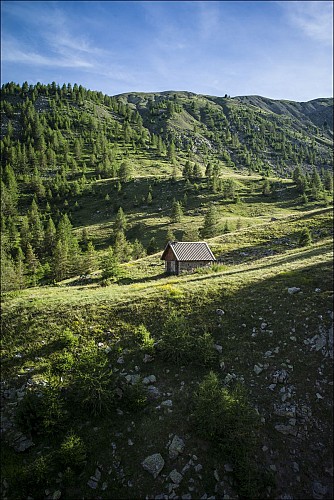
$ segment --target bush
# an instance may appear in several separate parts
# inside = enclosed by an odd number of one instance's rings
[[[59,341],[61,345],[61,348],[66,348],[70,349],[78,345],[78,337],[69,329],[65,329],[64,331],[60,333],[59,337]]]
[[[60,466],[66,469],[69,467],[74,470],[82,468],[86,459],[86,447],[84,443],[80,437],[71,431],[65,438],[61,445],[59,450],[57,454],[57,458]]]
[[[57,353],[59,352],[53,353],[50,357],[50,359],[52,367],[52,372],[58,375],[62,375],[62,374],[67,372],[70,371],[74,363],[74,358],[73,354],[67,351],[64,352],[60,353]]]
[[[115,380],[111,369],[108,364],[108,359],[105,353],[98,350],[93,341],[86,344],[78,354],[78,358],[73,368],[73,383],[72,387],[74,400],[81,406],[88,409],[94,415],[100,414],[103,411],[108,411],[112,408],[114,401],[114,384]]]
[[[139,382],[135,384],[129,384],[124,387],[122,402],[122,407],[124,406],[127,410],[132,411],[137,411],[143,408],[147,403],[147,399],[143,383]]]
[[[154,349],[154,340],[151,336],[150,332],[147,329],[143,324],[140,324],[135,330],[134,334],[136,339],[140,344],[145,351],[152,352]]]
[[[21,431],[28,434],[32,434],[36,432],[41,429],[42,424],[43,412],[43,405],[42,398],[33,392],[27,392],[19,403],[17,409],[15,416],[15,421],[17,425]]]
[[[235,478],[237,482],[239,495],[249,498],[258,498],[260,490],[263,486],[263,479],[254,459],[257,443],[256,432],[258,417],[255,410],[249,405],[243,386],[236,386],[233,391],[223,387],[214,373],[210,372],[203,380],[193,398],[194,407],[193,420],[195,427],[201,436],[213,442],[218,448],[224,457],[228,458],[233,464]]]
[[[23,471],[23,481],[25,485],[29,488],[44,485],[42,486],[46,486],[51,475],[52,459],[52,455],[42,456],[37,457],[34,461],[25,467]]]
[[[207,333],[201,334],[192,334],[188,323],[185,317],[174,311],[172,311],[164,326],[163,332],[159,346],[163,358],[176,364],[190,363],[201,364],[210,364],[216,355],[216,353],[213,348],[213,340],[211,334]]]
[[[302,247],[311,245],[312,241],[312,239],[310,231],[307,227],[305,227],[301,230],[299,238],[299,246],[303,246]]]

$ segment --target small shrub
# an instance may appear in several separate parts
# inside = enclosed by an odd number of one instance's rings
[[[86,459],[86,447],[82,439],[77,435],[71,431],[65,438],[61,445],[59,450],[57,454],[57,458],[60,466],[66,469],[69,467],[74,470],[82,468]]]
[[[154,349],[154,339],[152,338],[150,333],[145,326],[146,325],[140,324],[135,330],[135,337],[145,351],[152,352]]]
[[[310,231],[307,227],[305,227],[301,230],[299,238],[299,243],[298,241],[299,246],[303,247],[311,245],[312,241],[312,239]]]
[[[141,409],[146,406],[147,402],[147,398],[143,384],[139,382],[135,384],[129,384],[124,387],[122,402],[122,406],[124,406],[127,410],[132,411],[137,411]]]
[[[31,492],[31,488],[37,488],[41,486],[47,485],[50,477],[52,476],[51,472],[52,466],[52,456],[48,455],[44,456],[43,455],[38,457],[31,463],[24,468],[22,478],[25,486],[27,486]]]
[[[72,380],[73,384],[71,388],[74,400],[81,406],[88,409],[94,415],[100,414],[103,411],[108,411],[112,408],[114,400],[114,384],[115,380],[111,369],[108,364],[108,359],[105,353],[98,350],[94,342],[89,342],[83,347],[73,368]]]
[[[247,498],[259,498],[259,493],[263,486],[262,474],[257,468],[254,458],[257,443],[256,432],[258,416],[248,402],[243,387],[238,385],[233,391],[223,387],[214,373],[210,372],[203,380],[193,398],[194,406],[193,419],[195,427],[200,435],[212,441],[218,448],[224,457],[228,458],[233,464],[235,477],[240,495]]]
[[[19,403],[17,409],[15,416],[15,421],[17,425],[21,431],[28,434],[32,434],[36,432],[41,429],[43,414],[43,405],[42,398],[34,392],[27,392]]]
[[[189,333],[189,326],[185,318],[173,311],[165,323],[159,347],[163,358],[174,363],[179,364],[190,360],[191,356],[190,352],[192,343],[190,334]]]
[[[207,333],[201,334],[194,334],[190,332],[189,324],[185,317],[173,311],[165,323],[159,347],[163,358],[176,364],[180,364],[188,362],[198,364],[210,364],[216,355],[213,349],[213,340],[211,334]]]
[[[67,351],[60,353],[59,352],[53,353],[50,357],[51,364],[52,368],[52,372],[58,375],[60,375],[69,371],[70,371],[74,363],[74,358],[73,354]]]
[[[61,345],[62,348],[66,348],[70,349],[74,347],[78,344],[78,337],[69,329],[65,329],[64,331],[60,333],[59,337],[59,341]]]

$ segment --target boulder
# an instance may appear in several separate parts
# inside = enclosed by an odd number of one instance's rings
[[[185,443],[184,443],[183,439],[176,435],[175,435],[169,447],[169,457],[172,459],[176,458],[179,454],[183,452],[185,447]]]
[[[183,476],[175,469],[169,474],[170,478],[173,482],[175,484],[180,484],[181,480],[182,482]]]
[[[158,453],[157,453],[150,456],[146,457],[144,461],[142,463],[143,468],[148,472],[153,475],[155,479],[159,474],[163,468],[165,463],[163,457]]]

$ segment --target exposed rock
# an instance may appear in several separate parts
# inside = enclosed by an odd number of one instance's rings
[[[174,405],[173,404],[172,400],[166,400],[162,402],[161,401],[161,406],[165,407],[170,408]]]
[[[153,375],[149,375],[149,376],[144,378],[142,382],[144,383],[142,384],[148,385],[153,383],[156,382],[156,377]]]
[[[262,373],[263,369],[263,367],[259,365],[255,364],[257,365],[254,365],[253,371],[257,374],[255,375],[260,375],[258,374]]]
[[[157,453],[150,456],[146,457],[144,461],[142,463],[143,468],[148,472],[153,475],[155,479],[159,474],[163,468],[165,463],[163,457],[158,453]]]
[[[134,385],[140,381],[140,375],[138,374],[135,374],[131,375],[126,375],[125,380],[132,385]]]
[[[214,349],[220,354],[222,354],[223,350],[223,347],[222,346],[218,344],[214,344]]]
[[[124,364],[124,360],[123,356],[121,356],[117,359],[117,363],[120,364]]]
[[[154,359],[154,357],[148,354],[145,354],[143,360],[144,363],[148,363],[153,361]]]
[[[284,383],[287,381],[288,377],[288,372],[284,369],[280,370],[275,371],[272,377],[273,383],[275,384],[280,383]]]
[[[292,435],[296,436],[298,433],[297,429],[290,425],[278,424],[276,426],[275,424],[275,429],[279,432],[285,435]]]
[[[16,452],[23,452],[34,445],[33,441],[29,438],[21,433],[22,432],[17,432],[14,437],[12,444],[13,447]]]
[[[204,467],[200,464],[197,464],[194,468],[195,472],[199,473],[203,468]]]
[[[183,477],[175,468],[170,474],[169,476],[173,483],[178,484],[182,481]]]
[[[220,309],[218,309],[217,308],[216,313],[218,316],[223,316],[225,314],[224,310]]]
[[[60,490],[56,490],[53,494],[51,498],[53,499],[51,500],[59,500],[59,499],[61,496],[61,492]]]
[[[327,486],[322,485],[319,481],[314,481],[312,487],[313,498],[316,499],[321,499],[327,494],[328,490]]]
[[[152,385],[148,385],[150,386],[147,386],[148,398],[152,400],[158,399],[160,396],[160,392],[158,388]]]
[[[169,447],[169,457],[172,459],[176,458],[179,454],[183,452],[185,447],[185,443],[184,443],[183,439],[176,435],[175,435]]]
[[[91,477],[87,483],[88,486],[92,489],[96,489],[98,484],[97,481],[96,481],[93,479]]]
[[[290,294],[294,294],[300,292],[301,289],[297,287],[292,287],[288,288],[288,293]]]

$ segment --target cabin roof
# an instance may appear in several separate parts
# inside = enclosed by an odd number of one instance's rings
[[[167,244],[161,257],[163,261],[169,248],[171,248],[175,256],[177,261],[214,261],[216,260],[211,250],[206,242],[183,242],[169,241]]]

